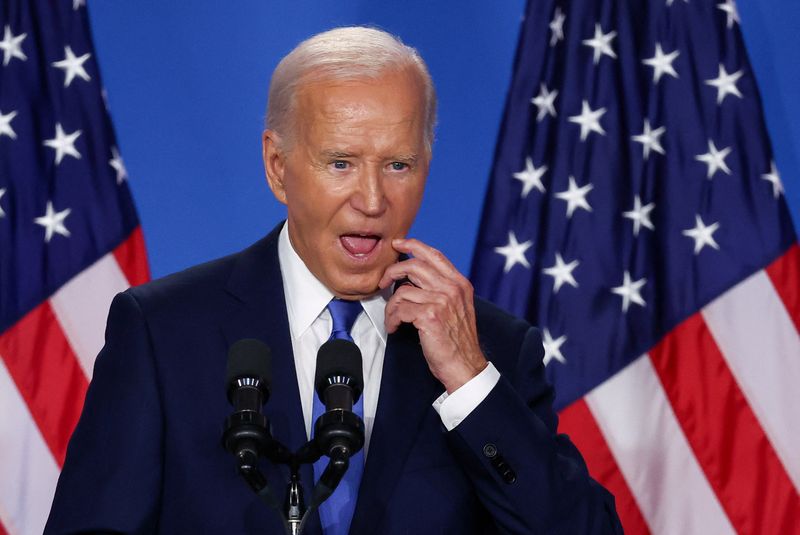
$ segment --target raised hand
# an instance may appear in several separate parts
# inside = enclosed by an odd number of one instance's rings
[[[412,258],[390,265],[379,282],[380,287],[384,288],[397,281],[407,278],[412,284],[401,285],[387,302],[385,320],[387,331],[392,334],[403,322],[413,324],[418,330],[423,352],[431,372],[444,386],[447,392],[451,393],[482,371],[488,364],[479,346],[475,316],[472,285],[441,252],[415,239],[394,239],[391,246],[399,252],[413,255]]]

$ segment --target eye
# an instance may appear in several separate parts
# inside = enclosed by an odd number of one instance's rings
[[[391,169],[394,171],[402,171],[409,168],[408,164],[403,162],[399,162],[395,161],[390,164]]]
[[[349,166],[349,162],[342,160],[336,160],[332,162],[333,167],[338,170],[346,170]]]

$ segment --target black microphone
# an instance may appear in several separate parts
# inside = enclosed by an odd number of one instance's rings
[[[348,458],[360,450],[364,442],[364,424],[360,417],[352,412],[352,407],[358,400],[363,390],[362,356],[358,347],[351,341],[337,339],[328,341],[321,346],[318,352],[315,379],[315,387],[317,394],[326,406],[326,412],[320,416],[315,424],[315,439],[323,454],[332,457],[343,457]]]
[[[234,408],[234,413],[226,419],[223,436],[223,446],[242,461],[246,460],[248,464],[255,463],[259,455],[264,455],[271,440],[269,435],[267,418],[260,410],[269,397],[271,376],[270,372],[271,358],[270,349],[261,341],[254,339],[242,339],[233,344],[229,349],[226,373],[226,386],[227,398]]]
[[[271,371],[271,352],[268,346],[259,340],[255,339],[242,339],[233,344],[229,349],[226,373],[227,396],[229,401],[237,411],[249,410],[258,412],[267,401],[270,393]]]
[[[325,404],[326,410],[341,409],[350,411],[359,398],[363,390],[362,355],[357,345],[351,341],[340,339],[328,340],[321,346],[318,352],[315,376],[315,388],[318,395]]]

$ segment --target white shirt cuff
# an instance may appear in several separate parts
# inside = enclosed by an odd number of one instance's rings
[[[469,381],[450,394],[445,392],[433,402],[433,407],[439,415],[446,429],[450,432],[465,419],[487,396],[499,380],[500,374],[490,361],[485,369]]]

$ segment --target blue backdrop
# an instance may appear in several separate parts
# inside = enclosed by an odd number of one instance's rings
[[[312,34],[338,25],[369,24],[388,30],[420,50],[429,65],[440,99],[439,125],[426,197],[412,233],[446,253],[463,273],[468,271],[517,41],[524,0],[437,2],[420,0],[398,1],[262,0],[167,2],[160,0],[90,2],[89,8],[97,53],[120,146],[144,229],[153,275],[158,277],[201,261],[236,251],[259,238],[284,216],[284,208],[273,199],[263,176],[260,141],[269,76],[279,59],[297,43]],[[762,95],[776,158],[797,228],[800,218],[800,104],[800,56],[797,35],[800,30],[800,3],[796,0],[763,0],[739,5],[744,35]]]

